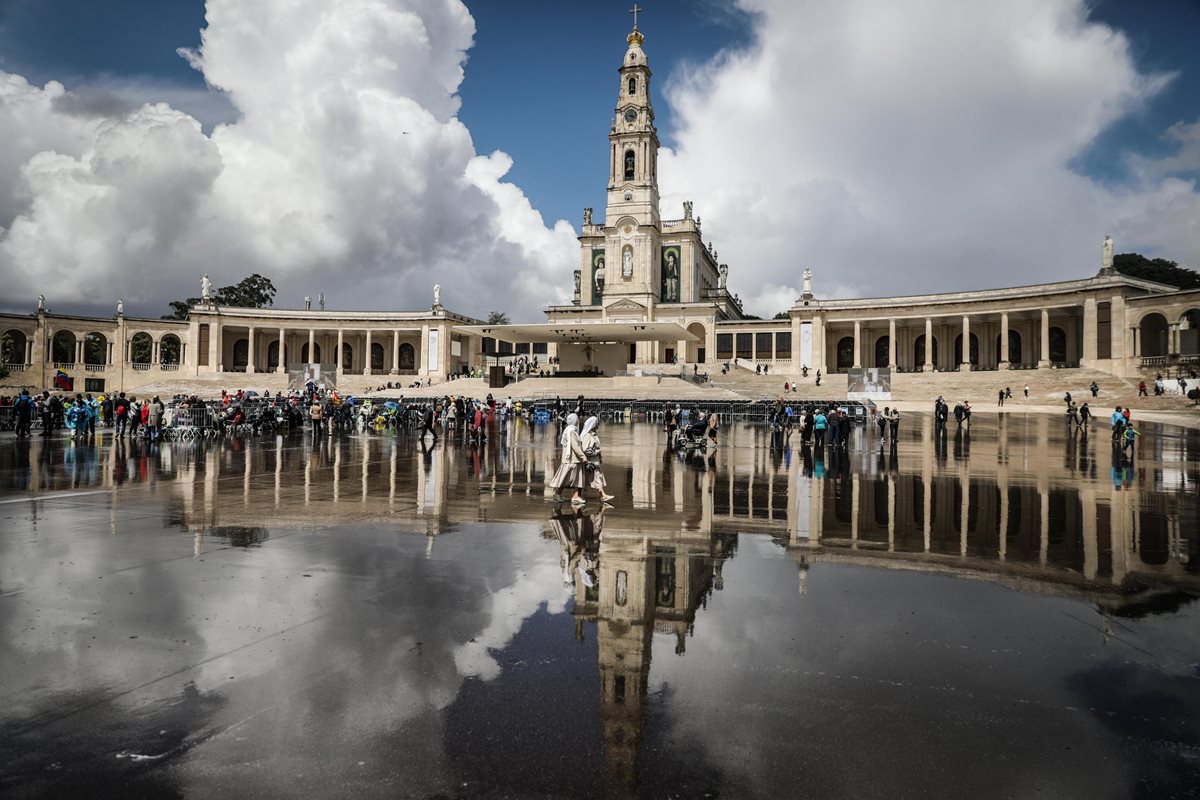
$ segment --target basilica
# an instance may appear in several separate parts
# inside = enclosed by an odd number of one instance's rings
[[[394,312],[222,307],[205,297],[183,321],[127,317],[120,302],[111,318],[52,314],[42,300],[31,314],[0,314],[4,385],[54,388],[65,374],[72,389],[91,391],[130,390],[184,378],[213,385],[271,389],[304,375],[354,387],[380,382],[375,376],[409,376],[428,385],[519,356],[536,357],[555,374],[619,376],[672,368],[705,373],[724,365],[797,377],[819,370],[828,375],[868,366],[915,372],[1088,367],[1120,376],[1200,362],[1200,290],[1186,290],[1124,275],[1113,269],[1113,240],[1104,236],[1093,275],[1038,285],[894,297],[832,299],[814,293],[812,273],[798,265],[780,281],[802,281],[803,291],[783,319],[763,320],[747,316],[727,284],[731,271],[705,237],[691,201],[684,202],[676,218],[662,218],[657,174],[659,143],[650,88],[651,74],[643,33],[634,24],[617,70],[616,101],[608,139],[609,167],[603,220],[584,208],[571,303],[547,307],[543,323],[491,325],[444,308],[436,291],[428,311]],[[564,282],[573,276],[564,264]]]

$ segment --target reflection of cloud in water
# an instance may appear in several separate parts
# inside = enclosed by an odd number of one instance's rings
[[[471,640],[455,647],[453,653],[455,665],[463,677],[477,677],[487,682],[500,675],[501,667],[490,652],[502,650],[510,643],[525,621],[543,605],[550,614],[561,613],[565,608],[566,594],[557,590],[562,578],[558,557],[558,549],[542,539],[511,537],[515,556],[525,567],[517,573],[513,583],[499,590],[492,589],[490,596],[489,621],[485,628]]]

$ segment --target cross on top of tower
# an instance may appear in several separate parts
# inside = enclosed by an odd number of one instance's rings
[[[633,15],[633,27],[632,31],[627,38],[630,44],[641,44],[644,38],[638,29],[638,23],[637,18],[639,13],[645,11],[635,3],[633,8],[628,11]]]
[[[637,16],[640,11],[645,11],[642,9],[635,3],[635,4],[629,13],[633,14],[633,30],[638,30],[637,21]]]

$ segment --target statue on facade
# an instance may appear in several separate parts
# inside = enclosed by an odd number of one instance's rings
[[[45,312],[45,298],[44,294],[39,294],[38,299],[38,306],[37,308],[38,312]]]
[[[1111,236],[1106,234],[1104,240],[1102,247],[1102,270],[1110,272],[1113,268],[1113,240]]]
[[[593,209],[589,207],[585,207],[583,210],[583,225],[588,226],[592,224]]]
[[[693,205],[692,201],[683,201],[684,215],[684,220],[692,219],[693,213]]]
[[[582,270],[574,270],[574,292],[573,299],[575,305],[579,305],[581,294],[581,278]]]
[[[122,316],[124,312],[123,298],[119,298],[116,308],[116,313],[118,316]]]
[[[718,271],[719,276],[718,279],[718,288],[722,290],[726,289],[728,270],[728,266],[725,264],[720,264]]]
[[[803,274],[803,295],[808,296],[812,295],[812,270],[806,267]]]
[[[633,273],[633,257],[632,250],[628,248],[624,250],[623,257],[623,277],[632,277]]]
[[[441,291],[440,284],[435,284],[433,288],[433,308],[437,309],[441,307],[440,293]]]
[[[602,294],[604,289],[606,271],[604,261],[602,258],[597,260],[597,265],[594,274],[594,282],[597,293]]]
[[[201,298],[203,302],[210,303],[212,299],[211,295],[212,291],[212,283],[207,273],[205,273],[202,278],[201,285]]]

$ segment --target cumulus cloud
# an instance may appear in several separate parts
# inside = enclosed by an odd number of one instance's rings
[[[35,88],[16,75],[0,73],[0,139],[19,143],[0,157],[0,204],[0,269],[10,277],[6,299],[21,308],[42,291],[61,309],[124,295],[134,312],[158,313],[170,299],[195,293],[199,275],[208,271],[219,284],[257,272],[273,277],[285,302],[323,289],[335,308],[417,308],[428,304],[433,283],[441,283],[446,304],[472,314],[496,307],[531,316],[543,303],[565,299],[577,245],[568,223],[548,227],[518,188],[502,179],[512,163],[506,154],[476,155],[470,133],[457,118],[459,86],[475,26],[464,5],[454,0],[271,0],[209,0],[201,48],[180,53],[228,100],[237,118],[206,131],[195,118],[164,103],[131,105],[137,90],[66,93],[58,83]]]
[[[1120,186],[1102,185],[1071,168],[1107,127],[1153,98],[1172,76],[1139,73],[1122,33],[1089,20],[1084,0],[1016,0],[1004,3],[947,3],[931,0],[894,4],[855,0],[842,3],[740,0],[741,9],[753,15],[752,44],[672,76],[666,91],[676,117],[675,149],[663,152],[660,167],[665,209],[692,198],[712,239],[731,266],[730,284],[747,298],[748,310],[767,317],[795,301],[803,267],[812,267],[817,296],[868,296],[1019,284],[1095,274],[1104,233],[1113,233],[1119,247],[1200,264],[1200,200],[1193,180],[1167,174],[1194,162],[1194,128],[1175,128],[1180,162],[1161,162]]]

